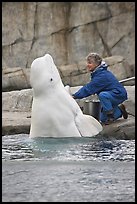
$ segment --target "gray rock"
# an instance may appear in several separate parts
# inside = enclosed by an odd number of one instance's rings
[[[56,60],[58,66],[78,63],[86,57],[89,52],[97,52],[103,56],[103,57],[115,55],[120,55],[127,59],[131,68],[135,71],[135,2],[59,2],[2,2],[2,50],[3,54],[2,67],[30,67],[31,62],[37,57],[49,53],[53,55]]]

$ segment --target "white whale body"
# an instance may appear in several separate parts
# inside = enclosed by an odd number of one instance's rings
[[[31,114],[31,120],[30,133],[29,135],[31,138],[38,137],[89,137],[97,135],[98,133],[102,131],[102,127],[100,123],[93,117],[88,115],[83,114],[78,104],[72,97],[69,92],[69,88],[64,86],[61,79],[60,75],[51,55],[45,54],[44,56],[37,58],[32,62],[31,66],[30,79],[30,83],[33,90],[33,98]]]

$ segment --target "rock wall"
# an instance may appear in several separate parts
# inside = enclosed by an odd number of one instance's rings
[[[97,52],[104,57],[109,57],[115,55],[123,56],[128,62],[132,75],[134,75],[135,65],[135,2],[2,2],[2,68],[10,68],[14,67],[29,68],[33,60],[37,57],[44,55],[45,53],[49,53],[52,55],[58,66],[68,65],[78,63],[86,57],[89,52]]]

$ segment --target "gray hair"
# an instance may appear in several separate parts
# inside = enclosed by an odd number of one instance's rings
[[[98,53],[89,53],[87,57],[86,58],[86,59],[89,63],[92,62],[97,65],[100,65],[102,61],[102,59],[99,55]]]

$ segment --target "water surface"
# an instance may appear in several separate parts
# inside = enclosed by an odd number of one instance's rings
[[[107,140],[103,138],[96,137],[88,138],[44,138],[30,139],[27,134],[22,134],[18,135],[8,135],[2,137],[2,198],[3,202],[72,202],[135,202],[135,140]]]

